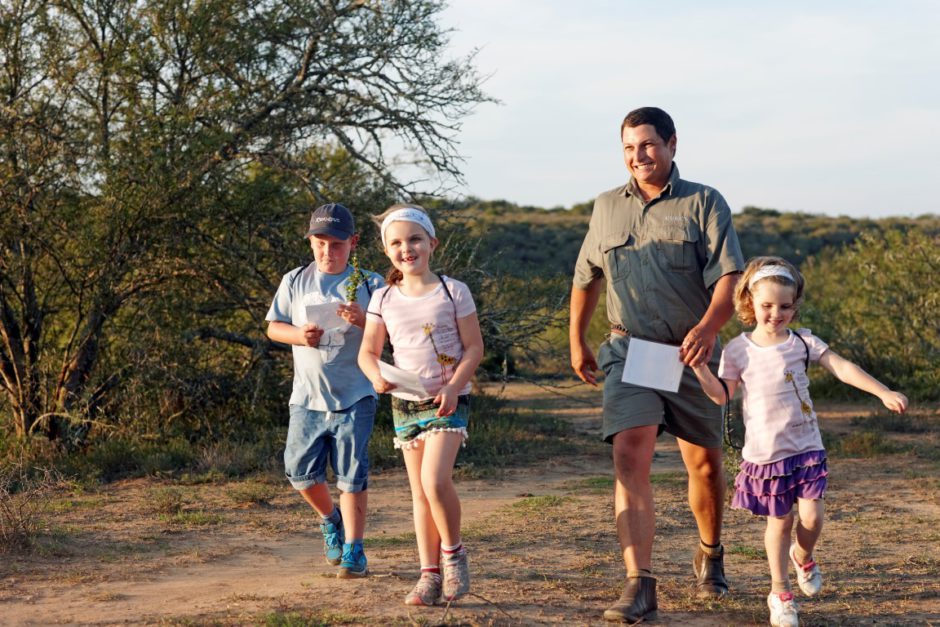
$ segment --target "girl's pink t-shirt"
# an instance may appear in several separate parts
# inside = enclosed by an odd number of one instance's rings
[[[443,276],[443,280],[451,296],[449,297],[442,284],[426,295],[415,297],[404,295],[396,284],[382,288],[373,293],[367,313],[368,319],[384,325],[393,349],[394,363],[399,368],[419,375],[430,396],[424,397],[392,391],[393,396],[412,401],[433,398],[450,379],[463,354],[457,321],[474,313],[476,309],[471,293],[465,283]],[[469,394],[471,386],[468,382],[458,394]]]
[[[749,462],[763,464],[778,461],[797,454],[824,449],[814,409],[809,394],[809,380],[804,367],[807,350],[791,329],[788,340],[772,346],[758,346],[744,333],[731,340],[723,349],[719,369],[719,378],[740,381],[743,397],[743,417],[746,431],[742,457]],[[806,329],[799,329],[798,333],[805,340],[811,362],[817,362],[829,346]]]

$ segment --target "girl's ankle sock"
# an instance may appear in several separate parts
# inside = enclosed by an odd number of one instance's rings
[[[780,581],[772,580],[772,584],[771,591],[772,594],[779,594],[791,592],[791,588],[789,580],[785,581]]]
[[[799,564],[804,565],[812,561],[812,553],[807,552],[796,542],[793,553],[794,557]]]
[[[462,549],[462,542],[458,541],[455,545],[449,546],[441,545],[441,550],[443,553],[451,555],[458,552]]]

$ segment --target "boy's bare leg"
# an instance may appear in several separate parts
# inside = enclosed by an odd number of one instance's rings
[[[329,486],[325,483],[319,483],[304,489],[298,491],[307,503],[322,517],[330,516],[334,508],[334,503],[330,493]]]
[[[344,523],[345,531],[347,542],[354,540],[360,540],[364,538],[364,531],[366,519],[368,496],[367,490],[354,493],[341,492],[340,496],[340,507]]]

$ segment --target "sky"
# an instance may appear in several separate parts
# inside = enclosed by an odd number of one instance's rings
[[[584,202],[627,181],[619,135],[620,123],[628,111],[641,106],[658,106],[670,113],[676,123],[678,142],[676,160],[683,178],[718,188],[735,212],[746,206],[854,217],[912,216],[940,212],[938,196],[931,193],[940,172],[940,0],[754,2],[750,1],[689,1],[633,2],[629,0],[451,0],[439,22],[452,30],[450,51],[455,59],[476,49],[475,66],[485,79],[484,90],[501,103],[480,105],[464,122],[458,138],[465,183],[456,193],[551,208]]]

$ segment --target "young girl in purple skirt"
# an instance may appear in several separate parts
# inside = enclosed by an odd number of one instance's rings
[[[788,559],[794,565],[800,590],[808,597],[820,593],[823,576],[812,554],[823,525],[823,499],[827,483],[827,459],[809,392],[809,382],[806,371],[809,362],[817,362],[843,382],[877,396],[889,410],[903,413],[909,402],[903,394],[891,390],[856,365],[834,353],[825,343],[806,329],[792,331],[787,327],[796,316],[803,298],[804,279],[794,266],[779,257],[756,257],[749,262],[737,286],[734,301],[739,319],[754,329],[731,340],[723,350],[717,379],[705,364],[693,369],[710,399],[719,404],[726,402],[725,383],[729,399],[740,384],[743,392],[743,417],[746,430],[740,471],[736,478],[732,507],[767,517],[765,544],[773,583],[768,601],[771,626],[798,627],[798,608],[793,598],[788,575]],[[795,502],[799,513],[795,542],[791,542]]]

